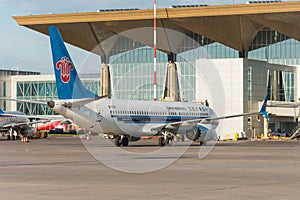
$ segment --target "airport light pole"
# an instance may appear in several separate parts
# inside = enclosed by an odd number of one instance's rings
[[[156,54],[156,28],[157,26],[156,21],[157,23],[156,14],[156,6],[157,1],[155,0],[154,1],[154,28],[153,26],[154,34],[153,39],[154,43],[153,46],[154,50],[153,54],[154,52],[154,59],[153,57],[154,65],[154,72],[153,77],[154,75],[153,79],[154,83],[153,91],[154,90],[153,96],[153,100],[155,101],[157,100],[157,96],[156,91],[157,85],[156,80],[157,82],[156,75],[157,77],[156,72],[157,65]]]

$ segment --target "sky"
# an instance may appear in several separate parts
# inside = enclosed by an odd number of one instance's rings
[[[12,16],[17,16],[56,13],[91,12],[101,9],[122,8],[137,8],[142,9],[153,8],[153,0],[29,0],[0,0],[0,69],[10,69],[26,71],[34,71],[41,72],[45,74],[53,73],[50,47],[49,42],[49,37],[32,30],[18,25]],[[242,3],[246,3],[248,0],[157,0],[157,8],[169,7],[171,5],[194,4],[201,4],[218,5]],[[76,65],[80,65],[90,53],[69,45],[67,47],[75,64]],[[98,62],[99,58],[91,58],[91,63]]]

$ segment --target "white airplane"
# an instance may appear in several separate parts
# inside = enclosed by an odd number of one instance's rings
[[[115,138],[115,146],[128,146],[129,141],[136,141],[142,136],[159,135],[158,145],[163,146],[171,144],[175,134],[185,134],[189,139],[200,141],[200,145],[205,144],[207,141],[216,139],[216,129],[218,125],[218,120],[229,118],[251,115],[261,114],[268,118],[270,118],[266,112],[266,105],[269,95],[266,96],[264,103],[259,112],[238,114],[234,115],[218,117],[212,109],[204,105],[190,102],[171,102],[151,101],[131,100],[109,99],[105,96],[98,96],[84,87],[78,75],[75,67],[67,50],[57,27],[53,26],[49,26],[49,31],[52,54],[53,61],[59,100],[54,100],[47,102],[48,106],[61,115],[68,119],[73,120],[76,124],[93,132],[105,134]]]
[[[31,123],[30,117],[29,117],[22,112],[16,111],[4,111],[0,109],[0,132],[3,133],[9,133],[10,138],[13,139],[14,136],[15,138],[14,132],[18,135],[26,136],[30,137],[32,133],[29,131],[29,127]]]
[[[16,139],[16,136],[27,137],[32,137],[36,134],[36,130],[34,126],[35,124],[48,122],[52,119],[62,119],[62,117],[58,116],[45,116],[31,115],[27,115],[23,112],[17,111],[4,111],[0,108],[0,133],[5,134],[9,134],[9,138],[12,139]],[[0,99],[6,100],[10,100],[22,102],[29,102],[33,103],[32,101],[24,100],[9,99],[4,97],[0,97]],[[45,102],[39,102],[39,104],[47,105],[47,103]]]

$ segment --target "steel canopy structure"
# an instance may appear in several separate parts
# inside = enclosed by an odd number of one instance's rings
[[[279,2],[275,3],[253,4],[243,4],[216,6],[176,8],[163,8],[157,9],[157,21],[158,31],[157,43],[159,44],[168,41],[168,35],[162,28],[174,30],[186,35],[192,32],[208,38],[232,48],[241,52],[247,51],[251,43],[259,31],[266,27],[277,31],[289,37],[300,40],[300,2]],[[54,25],[58,26],[66,42],[78,47],[105,57],[113,54],[111,51],[115,42],[117,42],[119,36],[115,37],[116,35],[130,30],[148,27],[150,29],[153,25],[153,9],[141,10],[132,9],[134,10],[89,12],[62,14],[31,15],[25,16],[15,16],[13,17],[19,25],[32,29],[44,34],[48,35],[48,25]],[[153,31],[148,31],[145,28],[141,34],[129,34],[124,36],[151,47],[153,43]],[[169,53],[177,53],[176,48],[180,42],[175,43],[175,39],[164,46],[158,46],[159,50]],[[104,42],[109,38],[114,38],[109,42]]]

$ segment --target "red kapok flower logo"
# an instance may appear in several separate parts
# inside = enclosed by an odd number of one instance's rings
[[[69,58],[65,56],[60,59],[62,60],[59,60],[56,64],[56,69],[59,70],[60,70],[60,74],[62,82],[64,83],[68,83],[70,79],[70,71],[74,68],[72,63],[69,59]]]

